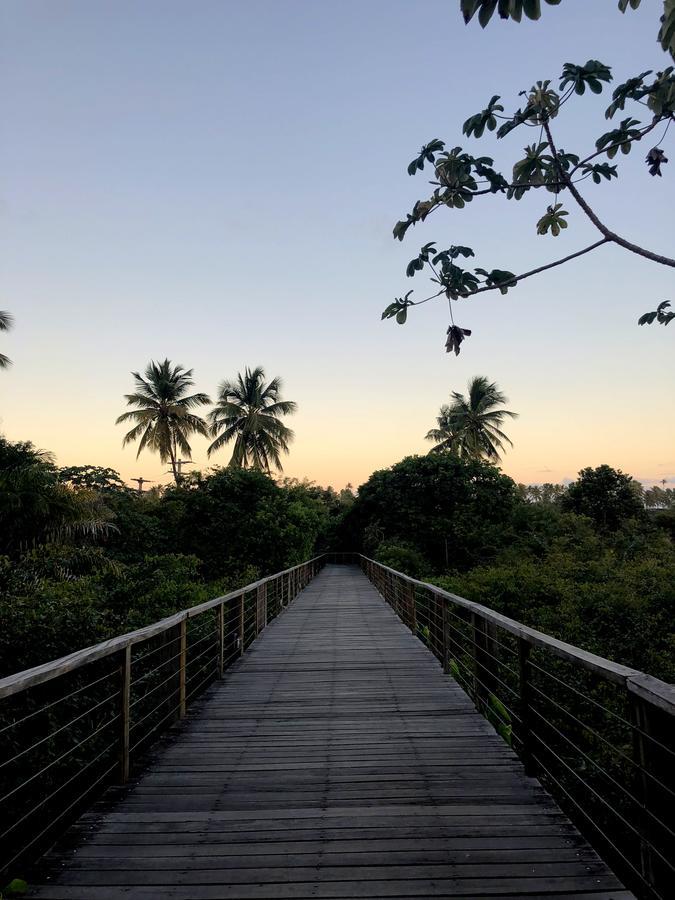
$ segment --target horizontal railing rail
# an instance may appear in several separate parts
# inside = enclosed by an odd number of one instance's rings
[[[499,734],[521,757],[528,773],[538,777],[600,853],[639,897],[664,899],[671,896],[675,875],[675,686],[641,672],[603,658],[524,625],[493,610],[406,575],[361,555],[360,566],[383,598],[438,659],[446,673],[455,678]]]
[[[322,555],[141,628],[0,680],[0,873],[15,878],[17,867],[27,868],[108,784],[127,782],[133,764],[168,727],[186,715],[188,705],[242,655],[268,623],[284,609],[322,568],[326,557]]]

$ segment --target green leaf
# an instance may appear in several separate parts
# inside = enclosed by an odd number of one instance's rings
[[[546,212],[537,223],[537,234],[544,235],[550,230],[553,236],[558,236],[562,229],[567,228],[568,224],[563,217],[567,216],[568,212],[563,209],[561,203],[548,207]]]
[[[484,29],[497,9],[501,19],[510,18],[517,22],[521,21],[523,13],[530,19],[535,20],[539,19],[541,14],[541,0],[498,0],[460,0],[460,7],[465,23],[469,23],[476,13],[478,13],[478,21]],[[562,0],[544,0],[549,5],[558,5]]]
[[[615,156],[620,146],[624,154],[630,151],[632,142],[641,139],[641,131],[636,126],[640,125],[640,121],[630,118],[625,118],[620,124],[618,128],[604,134],[596,140],[596,146],[597,150],[602,150],[606,148],[607,157],[611,159]]]
[[[396,315],[396,322],[401,325],[406,323],[407,315],[407,309],[404,308],[398,311]]]
[[[435,154],[443,150],[445,143],[438,139],[434,139],[427,144],[423,145],[419,154],[416,158],[411,161],[407,168],[408,175],[414,175],[418,171],[423,170],[425,162],[433,163],[435,159]]]
[[[582,66],[570,63],[564,64],[559,88],[562,92],[568,85],[573,86],[576,93],[580,95],[584,94],[587,86],[593,93],[598,94],[602,92],[602,82],[611,82],[612,76],[610,68],[597,60],[589,60]]]
[[[468,136],[474,135],[477,139],[483,136],[486,126],[489,131],[494,131],[497,126],[496,112],[503,112],[504,107],[496,102],[500,99],[498,95],[494,95],[489,102],[487,107],[480,112],[466,120],[463,126],[463,133]]]
[[[14,878],[4,889],[7,894],[8,898],[25,894],[28,890],[28,886],[27,882],[19,878]]]
[[[488,272],[486,269],[478,268],[474,271],[485,278],[485,287],[497,287],[503,296],[508,292],[509,287],[514,287],[517,283],[517,278],[515,274],[507,270],[494,269]]]

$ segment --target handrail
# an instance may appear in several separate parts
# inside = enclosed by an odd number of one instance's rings
[[[188,706],[244,654],[267,624],[288,606],[326,562],[323,554],[145,626],[24,671],[0,679],[0,834],[0,885],[15,866],[28,864],[46,850],[57,836],[110,782],[126,783],[133,765],[162,733],[187,714]]]
[[[675,685],[606,659],[548,635],[483,606],[358,554],[362,569],[386,602],[438,659],[445,673],[454,678],[500,735],[521,757],[527,774],[536,775],[600,853],[640,899],[663,900],[672,895],[675,866]]]
[[[612,661],[555,638],[542,632],[520,623],[489,608],[450,592],[430,583],[424,582],[397,571],[360,553],[361,560],[374,564],[404,581],[427,590],[440,597],[444,598],[489,622],[496,625],[517,637],[524,638],[530,643],[547,649],[557,656],[579,664],[582,668],[601,675],[609,680],[626,686],[629,691],[658,706],[668,713],[675,714],[675,686],[640,671]]]
[[[246,594],[282,576],[287,575],[322,559],[326,554],[322,554],[303,563],[258,580],[243,587],[195,606],[187,608],[147,626],[115,637],[29,669],[18,672],[0,679],[0,700],[13,695],[27,688],[36,686],[87,664],[109,656],[137,643],[147,640],[186,620]]]

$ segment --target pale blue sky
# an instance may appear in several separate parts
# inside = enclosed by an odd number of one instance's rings
[[[571,206],[570,227],[561,238],[535,237],[535,223],[551,198],[535,193],[519,204],[491,198],[462,212],[440,212],[398,244],[390,228],[427,189],[424,177],[409,178],[404,168],[422,143],[436,136],[490,154],[508,171],[531,132],[517,132],[504,142],[463,140],[460,125],[496,92],[514,109],[518,93],[538,78],[557,78],[563,63],[596,57],[613,66],[617,79],[668,63],[655,41],[659,2],[646,0],[638,11],[621,17],[613,0],[565,0],[538,24],[493,22],[487,30],[463,25],[456,0],[234,0],[183,2],[172,0],[5,0],[0,6],[0,97],[3,127],[0,148],[1,307],[13,311],[17,327],[1,341],[15,367],[0,376],[0,426],[10,438],[27,438],[58,453],[59,462],[111,464],[125,474],[159,478],[164,466],[121,447],[122,429],[114,426],[134,370],[164,355],[195,369],[199,389],[210,392],[244,365],[263,364],[270,375],[281,374],[300,409],[287,473],[337,485],[362,482],[373,469],[425,448],[422,438],[448,394],[479,372],[498,381],[522,417],[510,428],[516,447],[505,457],[504,470],[528,482],[571,477],[581,466],[609,462],[647,480],[675,476],[672,405],[674,328],[637,329],[637,316],[663,298],[674,299],[672,271],[610,248],[520,286],[504,298],[490,294],[466,302],[458,320],[475,331],[458,360],[442,352],[447,312],[440,303],[416,310],[406,328],[378,321],[383,307],[413,286],[424,297],[425,282],[405,279],[405,265],[426,240],[473,245],[478,265],[522,271],[591,243],[596,233]],[[587,190],[606,220],[633,240],[671,255],[675,160],[660,179],[650,178],[642,161],[647,145],[620,161],[622,184]],[[580,98],[555,125],[562,147],[588,152],[604,127],[605,96]],[[194,460],[205,464],[205,441],[194,441]]]

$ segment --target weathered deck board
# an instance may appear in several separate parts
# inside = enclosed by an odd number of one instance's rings
[[[33,892],[46,900],[218,900],[251,898],[448,897],[456,898],[549,897],[627,900],[630,896],[534,779],[526,777],[517,758],[478,714],[467,697],[401,623],[358,569],[329,565],[264,633],[191,715],[175,741],[162,749],[147,773],[117,802],[106,801],[74,827],[74,849],[65,853],[61,872]]]

